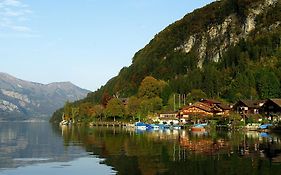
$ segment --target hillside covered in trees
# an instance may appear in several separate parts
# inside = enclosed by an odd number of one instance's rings
[[[224,0],[214,2],[185,16],[180,20],[175,22],[159,33],[145,47],[135,54],[129,67],[124,67],[117,76],[113,78],[95,92],[89,94],[85,99],[70,104],[66,104],[65,108],[77,108],[77,116],[101,116],[107,105],[111,104],[112,97],[129,98],[128,108],[134,104],[139,114],[132,113],[129,109],[125,109],[116,116],[142,116],[162,110],[173,110],[171,103],[174,94],[186,94],[184,101],[188,102],[200,97],[205,97],[225,100],[229,102],[234,102],[239,99],[254,99],[277,98],[281,97],[281,7],[281,0]],[[59,109],[51,119],[56,121],[65,109]],[[108,111],[105,116],[115,116],[115,114]],[[148,91],[143,93],[143,88]]]

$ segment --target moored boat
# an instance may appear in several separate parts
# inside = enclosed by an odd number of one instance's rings
[[[139,130],[146,130],[147,129],[147,125],[144,123],[140,122],[136,122],[135,124],[135,128]]]
[[[206,132],[206,128],[204,128],[208,125],[206,124],[195,124],[192,128],[191,126],[191,131],[196,132]]]
[[[60,123],[61,127],[63,125],[69,125],[70,124],[69,121],[66,120],[62,120]]]

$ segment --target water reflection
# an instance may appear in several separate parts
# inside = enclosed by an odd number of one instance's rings
[[[277,174],[281,174],[281,139],[280,135],[272,133],[246,132],[231,132],[225,131],[215,132],[191,132],[187,130],[178,130],[138,131],[132,128],[127,128],[97,127],[91,128],[83,126],[61,127],[55,126],[51,126],[47,123],[0,123],[0,174],[47,174],[91,174],[114,174],[115,170],[119,174],[141,174],[145,175],[162,174]]]
[[[91,152],[92,154],[105,159],[103,163],[108,165],[114,167],[118,174],[186,174],[187,171],[191,174],[223,174],[227,173],[234,174],[270,174],[274,173],[281,174],[281,144],[280,135],[270,133],[246,132],[227,132],[223,131],[219,132],[203,133],[195,133],[185,130],[165,130],[151,131],[147,132],[135,130],[131,128],[105,128],[101,127],[91,128],[81,126],[79,127],[65,127],[62,132],[66,146],[71,142],[82,142],[87,152]]]
[[[113,172],[110,167],[104,166],[99,166],[101,160],[89,155],[84,149],[81,142],[74,143],[70,143],[70,140],[62,140],[66,137],[61,137],[61,130],[57,126],[52,127],[49,123],[0,123],[0,174],[39,174],[49,174],[53,172],[64,172],[69,171],[69,175],[76,174],[75,171],[70,171],[75,169],[86,175],[88,170],[90,175],[95,167],[96,174],[101,174]],[[85,169],[85,165],[89,165],[90,164],[92,165]],[[65,135],[69,135],[72,133],[68,133]],[[69,143],[68,146],[64,143]],[[80,168],[77,168],[78,164]],[[62,170],[58,170],[59,167]],[[82,166],[82,162],[84,162]]]

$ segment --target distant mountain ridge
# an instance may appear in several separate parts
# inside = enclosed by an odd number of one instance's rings
[[[0,73],[0,120],[16,120],[34,118],[46,118],[50,117],[53,112],[64,105],[66,101],[75,101],[84,98],[90,91],[80,88],[70,82],[57,82],[48,84],[44,84],[22,80],[14,77],[6,73]]]

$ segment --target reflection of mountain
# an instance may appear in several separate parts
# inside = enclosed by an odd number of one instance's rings
[[[58,161],[69,161],[81,156],[86,154],[85,151],[78,147],[68,147],[66,152],[64,146],[63,141],[60,136],[54,133],[48,123],[0,123],[0,172],[2,168],[12,168],[38,163]]]
[[[92,152],[93,154],[105,159],[103,163],[113,167],[120,174],[184,174],[188,172],[191,174],[223,174],[228,171],[231,174],[252,174],[259,171],[260,174],[265,174],[269,168],[273,168],[271,172],[279,174],[280,169],[280,165],[276,164],[270,165],[270,157],[279,155],[272,154],[261,157],[261,152],[268,152],[267,149],[276,152],[281,151],[281,143],[280,139],[273,139],[249,137],[243,133],[212,133],[208,135],[194,135],[186,131],[175,132],[169,131],[144,132],[140,134],[133,131],[119,128],[95,128],[73,127],[64,129],[64,137],[67,145],[70,143],[82,142],[87,152]],[[245,149],[249,150],[249,154],[241,154]]]

